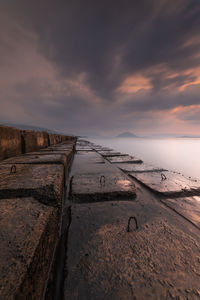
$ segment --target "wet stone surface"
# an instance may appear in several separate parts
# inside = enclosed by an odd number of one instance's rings
[[[62,197],[64,180],[64,166],[60,164],[60,165],[52,164],[40,165],[20,164],[16,165],[16,170],[12,165],[6,164],[8,165],[0,165],[0,199],[6,198],[21,197],[33,197],[39,201],[48,205],[60,206],[62,201]]]
[[[92,148],[99,152],[102,151],[104,151],[109,152],[114,150],[106,147],[95,147],[93,146]]]
[[[123,156],[119,155],[121,156],[105,157],[110,161],[108,162],[115,163],[126,163],[139,164],[143,162],[142,160],[135,157],[129,156],[130,155]]]
[[[127,156],[127,154],[121,154],[120,152],[108,151],[98,151],[98,153],[102,155],[104,157],[109,157],[116,156],[114,157],[121,156]]]
[[[89,152],[90,151],[94,151],[94,149],[86,147],[76,147],[76,151],[85,151]]]
[[[9,159],[3,161],[1,164],[61,164],[66,165],[67,163],[67,156],[63,154],[42,154],[44,155],[37,153],[34,155],[23,155]]]
[[[136,164],[121,163],[117,164],[117,166],[118,167],[122,170],[128,173],[131,172],[160,172],[167,171],[166,169],[158,168],[144,163],[140,164]]]
[[[130,176],[137,179],[140,182],[155,192],[168,196],[179,196],[196,195],[200,194],[200,182],[196,180],[189,179],[180,174],[179,174],[175,172],[160,172],[162,173],[155,172],[137,173],[133,172],[128,174],[130,175]]]
[[[49,270],[49,266],[58,232],[57,223],[57,209],[44,205],[32,198],[17,198],[15,199],[1,199],[0,202],[0,284],[0,299],[3,300],[26,299],[41,299],[46,279],[46,275]]]
[[[200,197],[196,196],[192,197],[188,197],[171,199],[162,199],[161,201],[174,210],[183,216],[191,222],[200,229]]]
[[[85,151],[76,151],[77,157],[82,158],[83,158],[84,161],[86,157],[89,158],[87,161],[88,164],[96,164],[103,163],[104,165],[105,161],[102,157],[103,156],[101,156],[95,152]]]
[[[72,180],[71,189],[70,196],[71,194],[71,200],[75,202],[93,202],[102,201],[119,200],[123,200],[127,199],[131,201],[135,198],[136,192],[134,184],[123,174],[119,172],[109,173],[102,173],[100,174],[89,174],[75,175]]]
[[[200,294],[199,281],[200,271],[199,256],[200,243],[199,239],[193,237],[184,229],[185,223],[182,227],[180,223],[176,222],[178,217],[172,217],[171,213],[159,205],[148,199],[147,206],[141,207],[139,202],[116,202],[75,205],[71,205],[71,215],[72,221],[69,229],[67,254],[66,269],[68,275],[65,279],[64,292],[64,299],[69,300],[111,300],[133,300],[146,300],[165,299],[169,300],[176,299],[199,300]],[[134,224],[131,224],[130,232],[127,232],[127,226],[128,220],[131,215],[137,216],[139,227],[136,231]]]

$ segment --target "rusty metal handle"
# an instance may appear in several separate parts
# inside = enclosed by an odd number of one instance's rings
[[[163,173],[161,173],[161,180],[166,180],[167,178],[165,174]]]
[[[136,228],[135,227],[136,231],[139,227],[138,226],[137,218],[134,216],[130,216],[132,217],[129,217],[128,221],[127,232],[130,232],[130,225],[132,218],[135,222]]]
[[[10,174],[15,174],[17,172],[16,165],[12,165],[10,170]]]
[[[105,185],[105,176],[103,174],[100,178],[100,183],[101,185]]]

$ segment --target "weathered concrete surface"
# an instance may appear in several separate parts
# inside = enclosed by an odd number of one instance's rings
[[[68,241],[66,267],[66,274],[64,292],[66,300],[120,300],[138,300],[173,299],[196,300],[200,298],[199,278],[200,274],[199,253],[200,246],[199,231],[194,229],[186,220],[177,218],[177,214],[161,205],[148,194],[143,194],[136,202],[117,202],[71,205],[71,223],[68,236]],[[130,232],[126,232],[129,216],[136,216],[139,228],[135,231],[135,223],[130,224]]]
[[[0,124],[0,160],[5,159],[10,157],[19,155],[22,153],[21,142],[21,134],[19,130],[15,128],[5,126],[1,126]]]
[[[32,198],[18,198],[14,199],[1,199],[0,202],[0,284],[0,300],[28,299],[37,300],[42,299],[42,296],[51,262],[55,245],[58,238],[58,216],[57,209],[42,204]]]
[[[7,159],[3,161],[0,165],[5,164],[62,164],[66,166],[67,162],[68,162],[67,157],[65,154],[55,154],[57,153],[45,154],[46,153],[41,154],[36,152],[34,155],[23,155],[12,158]]]
[[[90,147],[81,147],[77,146],[76,149],[78,151],[88,151],[86,152],[91,151],[96,151]]]
[[[55,134],[49,134],[49,137],[50,145],[55,145],[56,143],[56,138]]]
[[[33,197],[43,203],[50,205],[61,206],[62,200],[64,181],[64,166],[60,165],[46,164],[45,166],[41,165],[19,164],[16,167],[16,173],[11,174],[11,169],[12,165],[0,165],[0,199],[6,198],[21,197]]]
[[[108,173],[105,172],[100,174],[94,175],[96,174],[91,174],[75,175],[72,180],[71,185],[70,197],[72,201],[81,203],[84,202],[111,201],[112,200],[124,200],[128,199],[131,201],[135,199],[136,193],[135,186],[124,174],[120,172]]]
[[[89,164],[94,163],[92,164],[96,163],[95,164],[101,163],[105,163],[105,161],[102,156],[101,156],[97,154],[95,153],[97,152],[85,151],[76,151],[77,156],[78,155],[82,155],[84,156],[88,154],[88,153],[92,154],[90,156],[90,160],[88,162]]]
[[[156,167],[149,165],[145,163],[140,164],[136,164],[122,163],[123,164],[119,163],[115,165],[120,168],[122,170],[128,173],[131,172],[161,172],[168,171],[165,169]]]
[[[200,197],[196,196],[192,197],[188,197],[171,199],[161,199],[161,201],[171,208],[173,209],[181,215],[183,216],[200,229]]]
[[[175,172],[160,172],[162,173],[155,172],[137,173],[133,172],[128,174],[155,192],[168,196],[174,196],[172,197],[179,196],[196,195],[200,194],[200,182],[196,180],[189,179],[180,174],[179,174]]]
[[[115,156],[113,157],[122,156],[127,156],[127,154],[124,154],[124,155],[119,152],[111,151],[107,151],[101,150],[103,151],[98,151],[99,155],[100,154],[104,157],[110,157]]]
[[[94,150],[98,152],[103,151],[110,152],[108,151],[113,151],[113,149],[105,147],[99,147],[91,146]]]
[[[127,155],[126,156],[120,155],[121,156],[116,156],[108,157],[108,156],[106,157],[108,161],[109,160],[112,163],[131,163],[136,164],[134,163],[139,164],[144,162],[142,160],[135,157],[134,157]]]
[[[24,130],[26,131],[21,131],[23,141],[24,145],[24,153],[36,151],[40,149],[41,148],[48,147],[50,144],[49,140],[48,133],[44,132],[39,132],[28,130]]]

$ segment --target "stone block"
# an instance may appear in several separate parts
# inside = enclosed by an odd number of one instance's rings
[[[112,173],[90,174],[76,175],[72,178],[71,183],[71,189],[70,193],[71,199],[75,202],[94,202],[101,201],[124,200],[133,200],[136,195],[136,190],[134,185],[123,173],[115,171],[117,172]]]
[[[145,164],[147,163],[138,164],[122,163],[118,163],[116,166],[120,168],[122,170],[128,173],[131,172],[138,172],[136,173],[145,172],[162,172],[167,171],[166,169],[155,167],[151,165]]]
[[[51,263],[53,256],[54,248],[57,242],[59,230],[58,225],[58,209],[44,205],[32,198],[17,198],[15,199],[1,199],[0,202],[0,299],[5,300],[13,300],[17,299],[24,300],[29,299],[33,300],[38,299],[42,299],[42,297]]]
[[[62,164],[65,166],[66,166],[69,159],[67,155],[58,153],[45,154],[47,153],[34,152],[36,153],[34,154],[29,153],[28,155],[23,155],[12,158],[7,159],[2,162],[1,164]]]
[[[135,157],[134,157],[127,155],[119,155],[117,156],[110,156],[108,157],[107,155],[106,159],[109,160],[110,163],[125,163],[140,164],[144,162],[142,160]]]
[[[4,126],[0,126],[0,160],[15,156],[20,155],[22,152],[21,139],[21,135],[20,130],[19,130],[15,128]]]
[[[1,163],[0,168],[0,199],[6,198],[21,197],[33,197],[39,201],[48,205],[57,206],[61,206],[62,202],[63,191],[64,181],[64,166],[60,164],[60,165],[49,164],[43,165],[18,164],[14,165],[10,164],[2,165]]]
[[[184,196],[191,195],[196,195],[200,194],[200,181],[195,180],[188,178],[187,178],[180,174],[175,172],[146,172],[140,173],[130,172],[129,175],[137,180],[149,188],[153,191],[164,195],[174,197],[184,195]]]
[[[161,201],[169,207],[176,211],[179,214],[185,218],[190,222],[200,229],[200,198],[199,196],[195,196],[193,197],[188,197],[171,199],[169,198],[165,199],[161,199]]]

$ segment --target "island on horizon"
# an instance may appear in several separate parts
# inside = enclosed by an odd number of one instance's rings
[[[117,134],[117,138],[137,138],[138,136],[130,132],[124,132],[118,135]]]

